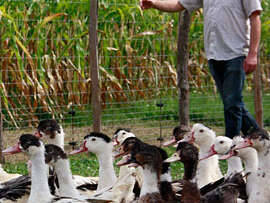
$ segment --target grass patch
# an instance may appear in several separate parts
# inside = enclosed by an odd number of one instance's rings
[[[76,175],[89,176],[94,177],[98,176],[99,167],[97,158],[94,154],[90,153],[83,153],[83,154],[72,156],[69,157],[70,161],[70,166],[73,174]],[[19,163],[7,163],[4,165],[4,169],[9,173],[13,173],[26,174],[28,173],[26,163],[21,162]],[[184,171],[183,164],[180,162],[175,162],[171,164],[171,172],[173,180],[177,179],[182,178]],[[226,161],[220,161],[220,166],[223,173],[226,173],[227,169],[227,166]],[[175,152],[175,148],[171,147],[167,147],[169,148],[164,148],[165,150],[168,154],[168,156],[170,156]],[[117,174],[119,173],[119,168],[115,164],[117,160],[114,162],[114,167]]]

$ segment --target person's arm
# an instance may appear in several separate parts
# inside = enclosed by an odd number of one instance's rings
[[[261,26],[260,15],[260,11],[256,11],[252,13],[249,18],[250,20],[251,29],[250,38],[250,45],[249,52],[245,60],[244,65],[244,69],[246,73],[247,74],[251,73],[256,69],[257,65],[257,58],[259,46],[260,39],[261,33]]]
[[[179,0],[140,0],[140,5],[142,9],[148,9],[153,8],[161,11],[170,12],[176,12],[184,10],[184,7],[180,4]]]

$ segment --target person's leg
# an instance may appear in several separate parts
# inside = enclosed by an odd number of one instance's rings
[[[223,89],[224,73],[224,67],[223,69],[224,62],[220,61],[213,60],[209,60],[208,63],[209,69],[211,74],[215,81],[215,84],[218,90],[222,100],[223,100]]]
[[[251,128],[255,129],[259,129],[259,126],[254,118],[245,108],[245,106],[242,111],[242,126],[241,130],[244,135],[247,135],[249,131]]]
[[[232,138],[236,135],[240,134],[241,129],[245,135],[251,127],[257,128],[258,126],[255,120],[245,108],[244,103],[242,99],[242,91],[244,86],[245,74],[243,66],[244,57],[240,57],[227,61],[226,62],[224,75],[223,92],[224,116],[225,114],[225,136]]]

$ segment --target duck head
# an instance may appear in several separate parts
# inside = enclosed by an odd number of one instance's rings
[[[40,147],[43,146],[42,142],[35,136],[31,134],[22,134],[19,139],[19,142],[15,145],[6,149],[7,150],[2,151],[2,152],[4,155],[20,153],[20,152],[24,152],[29,155],[34,155],[38,152]]]
[[[173,135],[170,139],[170,140],[167,141],[162,144],[164,146],[169,146],[178,142],[178,141],[183,139],[185,135],[186,134],[190,132],[190,128],[188,126],[184,125],[178,125],[180,126],[176,126],[173,130]]]
[[[91,132],[91,133],[87,135],[84,137],[84,141],[83,143],[78,150],[75,150],[69,153],[71,155],[80,153],[85,152],[91,152],[97,154],[97,155],[102,153],[106,150],[110,151],[111,153],[113,146],[111,140],[112,139],[105,134],[98,132]]]
[[[118,128],[115,132],[113,136],[113,144],[114,146],[119,145],[121,145],[127,138],[131,137],[135,137],[136,136],[132,133],[131,133],[130,129],[124,128]]]

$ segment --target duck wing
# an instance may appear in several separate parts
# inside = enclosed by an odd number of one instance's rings
[[[237,199],[239,195],[239,191],[238,186],[239,185],[231,183],[227,183],[225,184],[220,186],[216,188],[216,189],[209,192],[204,196],[202,202],[205,203],[237,203]]]
[[[0,190],[0,199],[4,199],[4,198],[9,200],[16,201],[24,196],[24,195],[29,194],[30,194],[31,180],[30,176],[24,175],[18,177],[8,181],[1,184],[2,186],[2,188]]]
[[[214,182],[210,183],[206,185],[201,188],[200,187],[200,192],[202,196],[206,194],[214,189],[215,189],[219,186],[224,183],[225,179],[224,177],[222,178],[221,178],[218,180]]]

